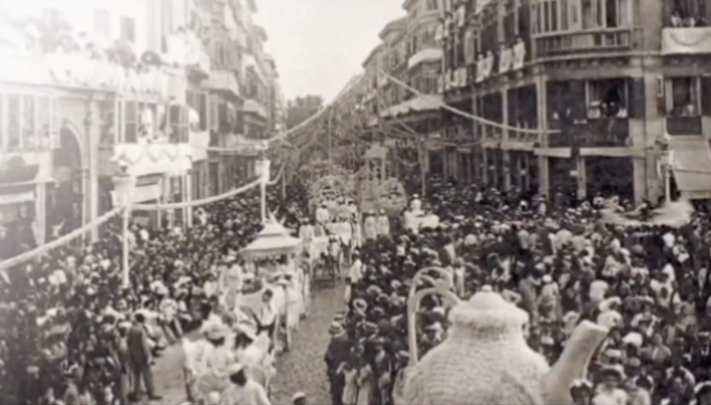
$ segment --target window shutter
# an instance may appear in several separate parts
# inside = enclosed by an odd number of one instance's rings
[[[208,124],[207,129],[217,131],[219,130],[220,118],[222,118],[218,110],[219,106],[219,103],[217,95],[212,94],[209,96],[208,109]]]
[[[701,96],[702,94],[701,103],[701,110],[703,116],[711,116],[711,77],[704,76],[700,78],[701,82]]]
[[[567,108],[571,109],[570,119],[579,119],[587,117],[587,114],[585,102],[585,81],[579,80],[575,80],[568,82],[568,88],[567,97],[561,98],[566,101],[562,111],[564,116]]]
[[[181,117],[183,114],[182,110],[184,107],[180,105],[170,105],[167,112],[168,117],[167,120],[170,130],[170,138],[171,142],[176,143],[181,141]]]
[[[644,118],[646,111],[646,98],[645,83],[643,78],[630,78],[628,81],[628,86],[629,92],[628,99],[629,107],[628,105],[629,116],[632,118]]]
[[[58,112],[58,102],[56,97],[51,97],[49,109],[50,122],[49,135],[49,141],[51,149],[56,149],[60,147],[60,138],[59,134],[60,122],[60,118]]]

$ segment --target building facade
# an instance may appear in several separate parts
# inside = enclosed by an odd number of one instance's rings
[[[459,161],[459,177],[468,170],[474,174],[471,178],[505,190],[537,191],[553,198],[566,200],[587,198],[597,195],[617,195],[636,201],[680,194],[697,200],[711,197],[711,161],[708,142],[711,107],[707,100],[711,82],[703,73],[710,62],[705,36],[710,28],[698,26],[711,11],[705,0],[684,2],[686,7],[676,7],[670,2],[645,2],[630,0],[509,0],[504,1],[453,1],[443,29],[452,40],[454,50],[459,40],[461,57],[445,57],[447,71],[467,70],[465,90],[471,94],[471,112],[488,121],[476,120],[462,125],[469,139],[457,139],[458,145],[475,143],[466,153],[475,158],[468,168]],[[465,16],[463,24],[456,24],[459,15]]]
[[[2,226],[28,228],[35,243],[42,243],[98,218],[128,194],[134,203],[167,203],[202,198],[232,187],[223,167],[240,158],[229,153],[213,167],[213,153],[207,153],[210,146],[225,147],[241,130],[238,117],[244,110],[246,81],[241,56],[252,33],[244,25],[243,9],[252,10],[248,1],[132,0],[120,3],[100,0],[88,7],[75,1],[72,14],[64,13],[48,0],[13,8],[9,21],[27,21],[30,28],[20,32],[9,22],[2,31],[2,52],[8,57],[0,71],[0,208]],[[192,213],[187,209],[176,212],[134,212],[135,221],[190,223]],[[127,174],[136,180],[131,192],[124,190],[126,184],[116,178]],[[94,229],[91,237],[97,237],[99,229]]]

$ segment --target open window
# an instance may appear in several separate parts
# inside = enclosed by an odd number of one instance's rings
[[[668,117],[694,117],[699,116],[700,106],[700,89],[698,77],[676,77],[666,80],[666,110]]]
[[[628,81],[624,79],[608,79],[604,80],[594,80],[588,82],[588,88],[586,100],[587,110],[587,118],[591,119],[606,118],[628,118],[629,114],[629,96]]]

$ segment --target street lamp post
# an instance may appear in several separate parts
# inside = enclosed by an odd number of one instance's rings
[[[259,158],[256,163],[255,171],[256,171],[260,178],[260,214],[262,223],[266,223],[266,187],[269,180],[270,172],[270,162],[266,156],[266,152],[262,152]]]
[[[113,178],[116,190],[115,199],[119,206],[123,206],[122,221],[122,283],[124,287],[130,287],[130,278],[129,274],[130,270],[129,255],[130,251],[129,240],[129,223],[131,215],[131,208],[136,178],[128,173],[127,167],[121,166],[121,173]]]

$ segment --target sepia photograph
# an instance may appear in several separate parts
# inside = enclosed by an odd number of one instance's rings
[[[24,0],[0,2],[0,404],[16,405],[711,405],[711,0]]]

